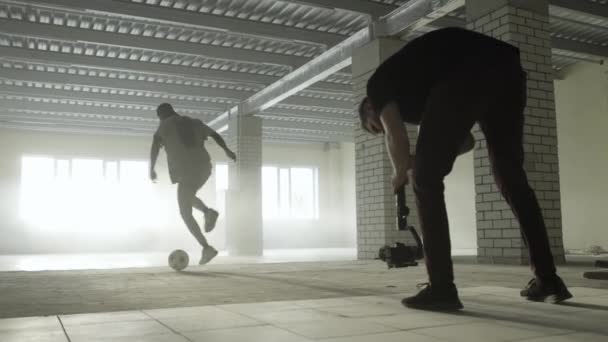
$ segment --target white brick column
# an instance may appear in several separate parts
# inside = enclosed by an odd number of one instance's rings
[[[414,242],[408,232],[397,230],[397,217],[396,198],[393,192],[391,183],[392,167],[382,135],[375,137],[363,131],[358,124],[355,130],[355,148],[357,216],[357,239],[358,259],[373,259],[377,257],[379,248],[387,244],[391,244],[397,241],[404,242]],[[380,64],[403,46],[404,42],[400,40],[379,38],[356,50],[353,56],[353,78],[355,98],[357,102],[356,111],[360,101],[365,97],[367,81]],[[414,195],[410,185],[406,190],[407,204],[411,211],[408,224],[417,226],[417,218]],[[408,127],[412,152],[415,147],[415,142],[417,138],[417,127]]]
[[[565,262],[562,235],[559,173],[558,166],[556,120],[549,21],[549,7],[548,0],[466,0],[468,28],[500,39],[518,47],[521,52],[522,64],[528,75],[528,106],[525,110],[524,145],[525,153],[525,168],[531,186],[537,195],[547,227],[551,246],[557,263]],[[528,264],[528,252],[523,243],[518,222],[497,188],[492,177],[485,139],[477,127],[475,133],[478,143],[474,153],[475,163],[476,204],[478,241],[478,257],[481,262]]]
[[[226,140],[227,144],[237,155],[237,162],[229,164],[229,183],[226,195],[226,246],[230,255],[240,255],[259,256],[263,254],[263,232],[262,209],[261,177],[262,157],[262,120],[254,116],[235,116],[230,119],[228,136]]]

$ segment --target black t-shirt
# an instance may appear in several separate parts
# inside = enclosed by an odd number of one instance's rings
[[[419,124],[425,106],[428,93],[437,82],[445,79],[455,72],[478,71],[488,67],[504,67],[506,63],[513,63],[515,57],[519,60],[519,49],[507,43],[479,33],[459,28],[445,28],[428,33],[413,40],[381,64],[369,80],[367,86],[367,94],[374,108],[379,113],[387,103],[394,101],[398,104],[403,120],[408,123]]]

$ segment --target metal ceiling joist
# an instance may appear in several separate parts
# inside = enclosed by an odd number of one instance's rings
[[[153,130],[148,128],[125,127],[121,126],[115,127],[111,125],[106,125],[102,126],[98,125],[91,125],[68,123],[56,123],[40,122],[28,120],[10,119],[0,117],[0,128],[11,129],[19,129],[31,131],[51,132],[58,133],[97,135],[128,136],[149,136]]]
[[[263,127],[274,128],[296,129],[303,130],[317,131],[330,132],[342,134],[352,134],[354,128],[347,126],[333,125],[316,123],[304,122],[296,122],[262,117],[263,119]]]
[[[20,0],[16,2],[28,5],[38,4],[53,8],[62,8],[113,15],[122,17],[142,19],[169,24],[191,27],[195,29],[206,30],[221,30],[225,31],[285,40],[312,42],[332,46],[344,39],[341,35],[319,31],[315,31],[287,26],[241,19],[198,12],[193,12],[165,7],[150,6],[138,3],[113,0],[96,0],[92,1],[72,0]],[[372,10],[385,7],[370,2]],[[357,1],[362,3],[368,1]],[[347,0],[341,2],[351,2]]]
[[[67,104],[37,101],[27,101],[16,99],[0,99],[0,108],[8,109],[41,111],[42,112],[47,111],[63,113],[72,113],[77,116],[78,112],[89,115],[107,115],[114,116],[119,115],[127,118],[131,117],[154,118],[156,114],[154,106],[148,106],[144,109],[130,108],[125,108],[106,106],[102,106],[102,102],[97,106],[89,105]],[[198,108],[184,108],[176,107],[177,111],[192,110],[198,111]],[[200,113],[204,113],[201,109]],[[187,114],[191,116],[192,114]]]
[[[0,128],[9,129],[18,129],[32,131],[49,132],[66,134],[75,134],[123,136],[149,137],[157,126],[155,125],[151,127],[145,126],[140,127],[126,126],[122,125],[118,126],[113,125],[87,124],[76,122],[67,123],[49,122],[42,122],[34,120],[23,119],[4,117],[0,113]],[[269,142],[279,142],[283,143],[288,142],[308,143],[331,142],[352,142],[352,137],[328,134],[300,133],[296,133],[283,130],[273,130],[263,132],[263,140]]]
[[[286,129],[267,127],[263,127],[263,137],[270,136],[286,140],[300,140],[305,139],[311,142],[349,142],[353,140],[353,135],[346,135],[329,132],[325,132],[301,130]]]
[[[105,77],[94,77],[77,75],[65,73],[55,73],[18,69],[10,69],[0,68],[0,78],[22,81],[72,85],[120,90],[144,91],[149,92],[200,97],[231,99],[241,99],[253,92],[244,92],[227,89],[222,89],[207,87],[197,87],[174,84],[166,84],[155,82],[139,81]]]
[[[0,32],[13,35],[31,37],[36,37],[64,41],[75,41],[110,46],[141,49],[151,51],[159,51],[194,56],[204,56],[215,59],[240,61],[252,63],[282,65],[293,67],[298,67],[311,59],[304,57],[263,52],[247,49],[238,49],[205,44],[190,43],[176,40],[161,39],[149,37],[100,31],[48,24],[44,24],[6,19],[0,19]]]
[[[445,17],[449,13],[465,5],[465,0],[447,0],[421,1],[411,0],[398,8],[374,24],[373,27],[376,36],[387,36],[391,37],[398,36],[403,36],[405,32],[411,32],[427,25],[439,18]]]
[[[319,112],[315,112],[308,110],[297,109],[281,108],[279,106],[275,106],[266,110],[261,113],[261,115],[266,116],[273,116],[283,118],[290,118],[324,122],[325,121],[329,121],[344,124],[351,124],[355,122],[355,117],[351,115],[347,115],[336,113]]]
[[[292,96],[281,102],[284,104],[297,106],[310,107],[331,108],[349,110],[354,108],[354,103],[350,101],[344,101],[328,99],[316,98],[301,96]]]
[[[161,97],[143,96],[132,96],[108,93],[92,92],[78,92],[71,90],[65,90],[49,88],[18,87],[14,86],[0,85],[0,94],[8,95],[27,96],[39,98],[51,98],[76,101],[77,100],[95,102],[112,103],[128,105],[141,105],[155,107],[164,102],[168,102],[177,107],[182,107],[195,108],[206,111],[213,112],[222,112],[227,106],[217,103],[180,99],[169,99]]]
[[[41,113],[21,112],[12,110],[4,111],[0,111],[0,120],[6,120],[14,122],[28,122],[44,124],[57,124],[61,125],[66,124],[84,124],[88,126],[99,126],[121,128],[129,127],[132,128],[143,128],[152,129],[157,126],[157,120],[137,120],[125,121],[118,117],[112,118],[89,117],[85,115],[78,117],[71,116],[69,117],[63,116],[58,113],[47,112],[45,113]]]
[[[242,102],[239,106],[224,113],[210,123],[215,127],[223,126],[232,112],[238,115],[250,115],[263,110],[302,90],[351,64],[353,51],[367,43],[373,38],[369,28],[364,28],[299,68]],[[387,15],[386,20],[382,19],[376,27],[382,27],[382,32],[400,32],[409,27],[416,26],[418,22],[428,23],[430,18],[436,18],[447,13],[447,9],[461,7],[465,0],[413,0],[395,10],[396,15]],[[416,12],[416,16],[408,15],[408,11]]]
[[[188,67],[176,65],[135,61],[83,55],[69,54],[57,52],[44,51],[21,48],[7,47],[0,47],[0,60],[4,57],[16,60],[34,61],[34,62],[58,64],[69,66],[83,66],[111,70],[115,70],[146,73],[151,74],[195,78],[203,80],[212,80],[232,82],[242,82],[246,83],[267,85],[279,79],[278,77],[251,73],[228,71],[213,70],[209,69]],[[318,90],[347,93],[352,91],[352,87],[348,85],[326,82],[318,82],[313,87]]]
[[[257,74],[228,71],[224,71],[190,67],[161,63],[143,62],[124,59],[120,59],[54,52],[12,47],[0,47],[0,58],[9,58],[13,60],[18,60],[31,61],[43,63],[59,64],[69,66],[80,66],[104,69],[146,73],[160,75],[164,75],[213,80],[235,82],[241,82],[259,84],[268,84],[276,80],[278,77]]]
[[[562,8],[567,10],[584,14],[591,17],[600,18],[604,20],[608,19],[608,5],[590,1],[586,0],[550,0],[550,5],[553,6]]]
[[[283,1],[296,3],[325,8],[336,9],[340,9],[369,15],[375,18],[380,17],[389,13],[396,8],[396,6],[365,0],[281,0]]]
[[[552,47],[556,49],[574,52],[585,54],[590,56],[594,56],[600,58],[608,58],[608,46],[595,45],[584,43],[569,39],[565,39],[556,37],[552,37]]]
[[[221,111],[233,105],[234,101],[242,99],[253,92],[243,92],[226,89],[221,89],[205,87],[200,87],[152,82],[127,80],[110,78],[82,76],[63,73],[54,73],[17,69],[0,69],[0,78],[18,81],[37,82],[49,84],[62,84],[82,87],[112,89],[125,92],[132,91],[148,92],[178,96],[185,96],[210,99],[207,101],[186,101],[209,109]],[[283,103],[291,105],[344,109],[350,109],[354,105],[350,102],[327,99],[321,99],[299,96],[295,96],[288,99]],[[143,96],[131,97],[131,102],[147,102]],[[84,97],[96,96],[91,92],[83,92]],[[111,94],[106,95],[100,94],[98,96],[115,96]],[[148,99],[155,99],[151,95]],[[165,101],[159,97],[158,101]],[[126,95],[125,100],[130,96]]]

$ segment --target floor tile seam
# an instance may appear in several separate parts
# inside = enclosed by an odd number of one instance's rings
[[[311,341],[321,341],[329,339],[342,338],[356,337],[367,336],[371,336],[379,334],[400,332],[400,330],[396,328],[379,324],[372,322],[368,322],[378,325],[382,326],[383,328],[387,328],[392,329],[392,331],[376,332],[366,333],[351,335],[343,335],[327,337],[323,337],[319,338],[306,336],[297,332],[297,331],[292,330],[286,326],[284,327],[272,324],[273,327],[286,331]],[[285,325],[290,325],[290,323],[285,323]],[[307,323],[305,322],[298,322],[301,323]],[[297,322],[294,324],[298,324]]]
[[[479,319],[474,319],[470,321],[459,322],[441,323],[435,325],[419,327],[407,328],[399,328],[395,326],[388,325],[387,323],[378,322],[376,321],[371,321],[374,323],[387,327],[391,328],[396,329],[399,331],[408,332],[414,332],[418,330],[428,329],[442,327],[449,327],[463,325],[477,323],[475,322],[482,321]],[[422,335],[424,334],[417,333],[418,335]],[[429,337],[427,336],[429,335],[424,335],[425,336]]]
[[[58,315],[56,315],[56,317],[61,327],[68,342],[71,342],[71,339],[66,329],[60,316]]]
[[[175,329],[170,328],[170,326],[163,324],[165,327],[169,328],[173,331],[171,332],[178,331],[178,333],[176,334],[186,337],[184,334],[198,333],[212,331],[216,331],[236,329],[245,328],[262,327],[273,326],[273,325],[268,323],[262,322],[258,322],[255,324],[250,324],[235,326],[222,327],[208,328],[198,329],[185,331],[181,331],[181,332]]]
[[[175,307],[169,308],[147,309],[141,310],[145,315],[154,319],[161,319],[163,318],[153,316],[149,311],[158,310],[170,310],[189,309],[212,308],[216,309],[225,313],[231,314],[235,314],[245,316],[244,314],[234,311],[228,309],[224,307],[219,307],[225,305],[230,305],[237,304],[235,305],[246,304],[258,304],[256,303],[232,303],[228,304],[214,304],[195,306]],[[259,303],[265,303],[264,301]]]
[[[270,322],[263,321],[251,315],[244,313],[231,310],[227,308],[220,308],[215,305],[211,307],[215,307],[228,313],[235,314],[254,321],[258,324],[247,325],[246,327],[271,326],[277,327]],[[142,311],[147,315],[169,329],[175,332],[175,330],[163,322],[156,318],[147,313],[148,312]],[[202,331],[221,330],[226,329],[230,329],[226,327],[224,328],[214,328],[188,331],[189,334],[191,332]],[[288,310],[282,310],[285,311],[290,311]],[[281,312],[280,310],[276,312]]]
[[[261,321],[250,313],[240,312],[236,310],[232,310],[229,308],[218,308],[231,313],[243,316],[263,323],[263,321]],[[313,308],[297,305],[299,304],[294,304],[300,308],[294,309],[293,308],[274,310],[270,310],[267,312],[278,313],[290,311],[296,311],[306,309],[319,311],[315,308]],[[243,303],[246,304],[251,304],[253,305],[258,304],[271,303],[269,302],[261,302],[257,303]],[[241,305],[237,303],[233,303],[239,305]],[[229,305],[233,305],[234,304],[229,304]]]
[[[161,325],[170,331],[174,334],[182,337],[187,341],[192,342],[196,342],[191,339],[178,331],[165,324],[159,320],[154,317],[150,315],[146,312],[142,310],[140,312],[149,317],[154,321]]]
[[[110,324],[116,323],[137,322],[142,322],[154,320],[148,316],[144,317],[146,318],[136,319],[113,320],[111,321],[99,321],[97,322],[93,321],[77,323],[70,323],[68,322],[62,323],[68,326],[74,326],[72,325],[81,326],[95,325]],[[74,315],[87,315],[90,313],[79,313]],[[105,312],[95,312],[94,314],[105,314]],[[58,315],[59,319],[60,318],[67,315]],[[116,311],[111,311],[107,313],[115,312]],[[134,310],[127,310],[132,312]],[[64,320],[67,317],[63,317]]]

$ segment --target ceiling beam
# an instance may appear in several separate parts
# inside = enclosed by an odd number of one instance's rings
[[[589,16],[590,16],[604,20],[608,19],[608,6],[604,4],[600,4],[599,2],[593,2],[585,0],[549,0],[551,7],[558,7]]]
[[[608,58],[608,46],[595,45],[579,42],[574,40],[555,37],[552,37],[551,42],[553,48],[556,49],[573,52],[585,54],[590,56],[594,56],[603,59]]]
[[[32,82],[72,85],[103,88],[118,90],[127,90],[140,91],[163,94],[182,95],[197,97],[232,99],[235,100],[242,99],[252,92],[206,87],[181,85],[175,84],[167,84],[155,82],[129,80],[105,77],[97,77],[76,75],[65,73],[37,71],[17,69],[0,68],[0,78]]]
[[[181,95],[207,99],[207,101],[181,101],[188,102],[211,109],[221,111],[233,105],[238,100],[246,98],[254,92],[244,92],[222,89],[171,84],[163,84],[155,82],[137,81],[100,77],[83,76],[64,73],[55,73],[16,69],[1,69],[0,78],[32,82],[37,82],[49,84],[61,84],[85,87],[103,88],[117,90],[149,92],[159,94],[177,96]],[[353,109],[353,103],[349,101],[313,98],[302,96],[294,96],[285,100],[283,104],[314,107],[345,109]],[[68,92],[73,98],[82,95],[85,99],[94,96],[104,97],[113,95],[100,93],[96,95],[91,92]],[[136,102],[141,103],[154,97],[132,96],[126,95],[125,100],[131,98],[130,102]],[[158,97],[158,101],[165,101],[162,97]],[[212,100],[223,99],[222,103]],[[170,100],[177,102],[179,100]]]
[[[20,122],[43,123],[49,125],[60,125],[79,124],[89,126],[120,128],[154,129],[158,126],[158,120],[132,120],[128,121],[117,118],[108,118],[90,117],[84,116],[80,117],[66,116],[62,116],[57,113],[35,113],[21,112],[13,110],[2,110],[0,113],[0,120],[15,122]]]
[[[191,108],[195,108],[206,111],[219,113],[225,109],[226,105],[216,103],[178,99],[170,99],[158,97],[134,96],[107,93],[91,92],[80,92],[50,88],[40,88],[17,86],[0,85],[0,94],[52,99],[57,99],[77,101],[83,101],[109,103],[129,105],[141,105],[155,107],[164,102],[170,102],[174,107]]]
[[[365,0],[282,0],[288,2],[302,4],[317,7],[333,9],[338,9],[365,14],[370,16],[376,18],[386,15],[396,8],[396,6],[382,3]]]
[[[263,137],[270,136],[288,141],[296,141],[304,139],[311,142],[349,142],[353,141],[354,135],[338,134],[330,132],[324,132],[301,130],[286,129],[278,128],[267,127],[263,128]]]
[[[355,116],[337,113],[319,112],[303,109],[295,109],[282,107],[281,105],[277,105],[266,110],[261,113],[260,116],[290,117],[291,118],[323,122],[337,122],[348,125],[355,122]]]
[[[263,127],[291,129],[306,130],[322,132],[329,132],[349,135],[354,133],[354,126],[351,127],[347,126],[337,125],[333,125],[325,123],[316,123],[296,121],[283,120],[279,120],[262,116],[263,120]]]
[[[66,41],[73,41],[119,47],[139,49],[194,56],[204,56],[215,59],[240,61],[252,63],[282,65],[293,67],[298,67],[307,62],[309,58],[297,56],[263,52],[253,50],[216,46],[208,44],[192,43],[175,40],[162,39],[137,35],[124,34],[54,25],[7,19],[0,19],[0,32],[13,35],[44,38],[48,39]]]
[[[431,23],[437,19],[444,17],[449,13],[465,5],[465,0],[434,0],[430,1],[418,0],[410,0],[385,17],[381,20],[374,23],[373,28],[378,36],[400,37],[405,36],[410,32],[417,30]]]
[[[16,1],[25,5],[39,4],[51,8],[63,8],[81,11],[92,11],[103,14],[119,16],[127,18],[151,20],[157,23],[185,26],[199,30],[219,30],[250,35],[255,35],[275,39],[318,43],[328,46],[333,46],[345,38],[341,35],[274,24],[230,17],[149,5],[138,3],[113,0],[26,0]],[[370,2],[372,7],[385,7],[381,5],[376,6]],[[351,2],[347,0],[342,2]]]
[[[299,68],[245,100],[238,107],[230,109],[211,122],[212,126],[224,126],[231,112],[237,115],[250,115],[270,107],[290,96],[298,92],[336,72],[352,64],[352,56],[355,49],[364,45],[373,39],[372,33],[369,28],[364,28]],[[415,26],[420,22],[425,24],[430,22],[429,18],[436,18],[447,13],[447,9],[462,6],[465,0],[412,0],[393,12],[375,25],[382,33],[398,34],[402,32],[404,28]]]
[[[145,106],[145,109],[131,108],[122,108],[113,105],[121,105],[114,103],[96,103],[96,106],[89,105],[69,104],[14,99],[0,98],[0,108],[4,109],[27,110],[42,112],[52,112],[69,114],[76,117],[80,114],[91,116],[124,116],[126,121],[130,118],[147,118],[145,119],[155,118],[156,114],[155,110],[157,106]],[[201,117],[206,120],[214,115],[205,115],[203,110],[196,108],[175,107],[176,111],[192,111],[202,113],[199,115],[195,115],[188,113],[185,115]]]
[[[90,123],[74,121],[70,122],[57,122],[15,117],[4,115],[0,111],[0,128],[13,130],[16,129],[32,131],[48,132],[66,134],[77,134],[119,136],[130,136],[145,137],[149,138],[156,128],[156,125],[148,126],[119,126],[108,123]],[[292,142],[313,143],[336,142],[352,142],[354,137],[339,135],[335,135],[331,133],[322,134],[311,132],[292,132],[294,131],[273,128],[263,131],[263,142]]]
[[[71,124],[65,123],[61,124],[57,123],[51,123],[4,119],[0,115],[0,128],[9,129],[13,130],[18,129],[30,131],[51,132],[53,133],[72,134],[103,135],[114,136],[128,136],[149,137],[154,130],[146,128],[142,128],[103,126],[89,126],[81,124]]]
[[[65,65],[66,66],[80,66],[128,72],[135,72],[159,75],[182,77],[193,79],[210,80],[232,82],[240,82],[265,85],[275,82],[279,77],[251,73],[228,71],[222,71],[202,68],[181,66],[168,64],[134,61],[111,58],[71,54],[10,47],[0,47],[0,59],[5,58],[13,60],[18,60]],[[326,82],[318,82],[311,89],[326,91],[348,93],[352,92],[352,86],[348,85]]]
[[[354,110],[354,102],[350,100],[347,101],[339,100],[316,98],[304,96],[299,96],[295,95],[288,98],[282,101],[281,103],[287,105],[299,106],[304,107],[311,107],[330,108],[346,110]]]

